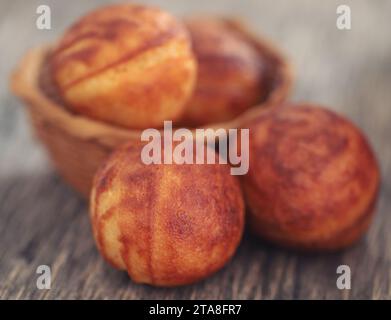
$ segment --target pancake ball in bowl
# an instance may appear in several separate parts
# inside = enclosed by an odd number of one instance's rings
[[[191,36],[193,48],[198,64],[198,73],[195,91],[187,106],[183,121],[187,125],[195,127],[209,123],[223,122],[231,120],[262,100],[266,95],[268,80],[266,76],[268,65],[268,61],[264,58],[251,40],[229,20],[211,17],[200,18],[194,17],[184,21]]]
[[[230,173],[230,166],[217,164],[155,164],[145,165],[141,160],[142,146],[133,143],[122,146],[114,152],[95,176],[90,202],[90,215],[95,239],[99,250],[106,260],[116,267],[127,271],[133,281],[158,286],[174,286],[192,283],[210,275],[224,266],[234,253],[242,236],[244,220],[244,205],[239,183]]]
[[[280,245],[305,250],[334,250],[343,248],[356,242],[368,228],[373,217],[379,185],[379,171],[376,159],[364,135],[347,119],[331,111],[311,105],[284,106],[260,114],[244,125],[250,129],[250,168],[248,174],[243,177],[244,192],[250,209],[249,219],[251,228],[261,237]]]
[[[104,7],[90,13],[83,17],[67,30],[53,51],[49,61],[52,77],[60,95],[68,107],[76,113],[112,124],[129,128],[161,127],[164,120],[175,120],[183,114],[185,104],[192,93],[196,74],[196,63],[192,52],[188,34],[184,26],[168,13],[156,8],[131,4],[122,4]]]

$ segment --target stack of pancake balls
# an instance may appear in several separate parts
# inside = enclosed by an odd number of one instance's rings
[[[221,269],[235,253],[243,233],[245,220],[256,235],[275,244],[300,250],[315,251],[337,250],[352,245],[366,232],[373,217],[379,185],[379,169],[374,155],[366,139],[357,127],[344,117],[317,105],[284,102],[270,108],[260,108],[260,112],[243,122],[241,128],[249,128],[249,172],[242,176],[231,176],[229,164],[144,164],[140,157],[142,143],[128,143],[116,149],[96,173],[90,199],[90,215],[94,237],[100,253],[114,267],[126,270],[133,281],[158,286],[176,286],[196,282]],[[193,18],[182,22],[160,9],[143,5],[121,4],[100,8],[84,16],[66,31],[50,55],[49,64],[52,79],[65,104],[72,112],[114,125],[132,129],[161,128],[165,119],[191,128],[230,120],[261,102],[267,91],[267,66],[253,45],[221,20],[210,17]]]

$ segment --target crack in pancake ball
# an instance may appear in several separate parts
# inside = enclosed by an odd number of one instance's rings
[[[325,109],[308,105],[297,105],[278,108],[262,113],[245,125],[250,129],[250,170],[243,180],[244,193],[250,209],[249,224],[258,235],[277,244],[304,250],[336,250],[350,245],[359,239],[368,228],[373,216],[379,185],[379,169],[373,153],[363,134],[349,121],[341,116]]]
[[[191,36],[193,48],[198,64],[198,74],[194,93],[187,106],[183,121],[184,123],[194,127],[208,123],[230,120],[261,101],[267,90],[266,63],[257,50],[239,31],[234,29],[222,19],[214,18],[192,18],[185,22]]]
[[[94,236],[99,250],[105,259],[117,268],[126,270],[134,282],[150,284],[156,286],[174,286],[192,283],[210,275],[224,266],[236,251],[242,236],[244,221],[244,204],[239,182],[235,177],[230,175],[229,165],[215,164],[157,164],[145,165],[140,160],[141,147],[133,143],[121,147],[112,155],[95,176],[90,202],[90,214]]]
[[[89,13],[68,29],[50,57],[51,75],[60,95],[71,110],[94,119],[129,128],[161,127],[164,120],[174,120],[180,117],[184,111],[185,104],[193,91],[196,73],[196,65],[187,31],[182,24],[169,14],[155,8],[131,4],[108,6]]]

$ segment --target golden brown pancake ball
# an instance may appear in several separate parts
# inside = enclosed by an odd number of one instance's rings
[[[134,282],[150,284],[156,286],[172,286],[188,284],[206,277],[224,266],[234,253],[240,241],[244,223],[244,205],[239,183],[231,174],[228,165],[210,164],[156,164],[144,165],[140,159],[141,147],[134,144],[124,145],[112,155],[95,176],[91,197],[90,212],[94,236],[99,250],[106,260],[117,268],[126,270]]]
[[[214,18],[194,18],[185,21],[192,39],[193,48],[198,64],[198,76],[195,91],[187,106],[183,122],[191,126],[203,125],[207,123],[227,121],[234,118],[242,112],[260,102],[266,91],[265,66],[264,60],[256,49],[239,31],[234,29],[222,19]]]
[[[250,166],[248,174],[243,177],[244,192],[250,209],[249,224],[258,235],[277,244],[304,250],[336,250],[350,245],[359,239],[368,228],[373,216],[379,185],[379,171],[376,159],[367,141],[359,129],[348,120],[328,110],[310,105],[297,105],[278,108],[264,112],[247,124],[250,129]]]
[[[177,20],[167,13],[155,8],[131,4],[121,4],[101,8],[86,15],[66,31],[50,58],[52,77],[60,94],[70,109],[80,114],[116,125],[132,128],[162,127],[164,120],[174,120],[183,114],[185,104],[192,93],[196,74],[196,65],[187,31]]]

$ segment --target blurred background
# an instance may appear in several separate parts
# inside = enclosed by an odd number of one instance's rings
[[[241,18],[257,33],[269,38],[284,51],[295,67],[296,78],[292,99],[319,103],[348,116],[366,133],[376,152],[381,165],[383,181],[378,206],[378,214],[368,236],[354,247],[341,253],[322,255],[302,255],[269,246],[247,235],[232,262],[214,276],[198,284],[177,289],[157,289],[131,283],[125,273],[114,270],[101,259],[94,246],[89,224],[86,205],[76,193],[63,183],[53,170],[42,147],[31,134],[22,103],[10,93],[8,84],[11,71],[28,48],[56,40],[68,26],[83,14],[96,7],[113,1],[0,0],[0,38],[2,45],[0,51],[0,299],[59,298],[107,298],[111,299],[164,298],[308,299],[391,299],[391,218],[390,214],[391,196],[391,92],[391,1],[384,0],[326,1],[296,0],[181,0],[141,1],[136,2],[156,5],[180,17],[195,14],[229,15]],[[52,290],[38,290],[36,286],[36,267],[42,263],[52,267]],[[336,270],[339,264],[348,264],[352,271],[352,289],[341,291],[336,288]],[[336,8],[343,3],[351,7],[352,30],[338,30],[336,26]],[[43,4],[51,6],[52,30],[38,30],[35,25],[37,17],[36,8]]]

